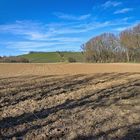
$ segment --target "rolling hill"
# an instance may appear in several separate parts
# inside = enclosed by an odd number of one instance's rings
[[[73,58],[73,59],[77,61],[75,62],[82,62],[84,61],[84,57],[82,53],[83,52],[32,52],[28,54],[21,55],[19,56],[27,59],[32,63],[49,63],[64,62],[68,62],[69,58]]]

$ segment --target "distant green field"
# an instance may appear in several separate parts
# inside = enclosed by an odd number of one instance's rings
[[[82,53],[80,52],[33,52],[35,53],[31,53],[22,55],[19,56],[27,59],[32,63],[49,63],[64,62],[68,62],[68,60],[70,57],[75,59],[77,63],[78,62],[82,62],[84,61],[84,57]]]

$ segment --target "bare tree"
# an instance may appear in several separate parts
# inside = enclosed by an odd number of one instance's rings
[[[125,49],[126,54],[128,63],[130,61],[139,61],[140,59],[139,60],[140,50],[140,24],[130,29],[128,29],[124,31],[123,30],[120,34],[120,39],[122,47],[126,48]]]
[[[86,43],[82,46],[86,61],[91,62],[130,62],[140,62],[140,24],[138,24],[138,25],[132,28],[122,31],[118,37],[115,35],[111,33],[105,33],[95,37],[91,39]]]
[[[114,34],[110,33],[105,33],[103,34],[102,34],[93,38],[86,43],[84,48],[85,52],[86,60],[92,62],[113,62],[117,61],[118,57],[117,56],[118,53],[120,55],[121,53],[119,52],[122,52],[122,47],[121,49],[119,40]]]

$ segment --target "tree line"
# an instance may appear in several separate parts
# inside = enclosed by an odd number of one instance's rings
[[[25,58],[21,57],[20,57],[16,56],[18,57],[14,56],[8,56],[10,57],[5,56],[1,57],[3,56],[0,56],[0,63],[29,63],[29,60]]]
[[[83,51],[85,58],[86,61],[89,62],[103,62],[101,63],[108,62],[140,62],[140,24],[139,24],[134,27],[127,29],[123,31],[118,35],[116,35],[112,33],[104,33],[91,39],[86,43],[82,46]]]

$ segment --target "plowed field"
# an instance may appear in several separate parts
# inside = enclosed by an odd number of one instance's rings
[[[0,64],[0,139],[14,139],[37,140],[48,140],[52,139],[55,140],[59,139],[66,140],[112,140],[116,139],[121,140],[140,140],[140,64]]]

